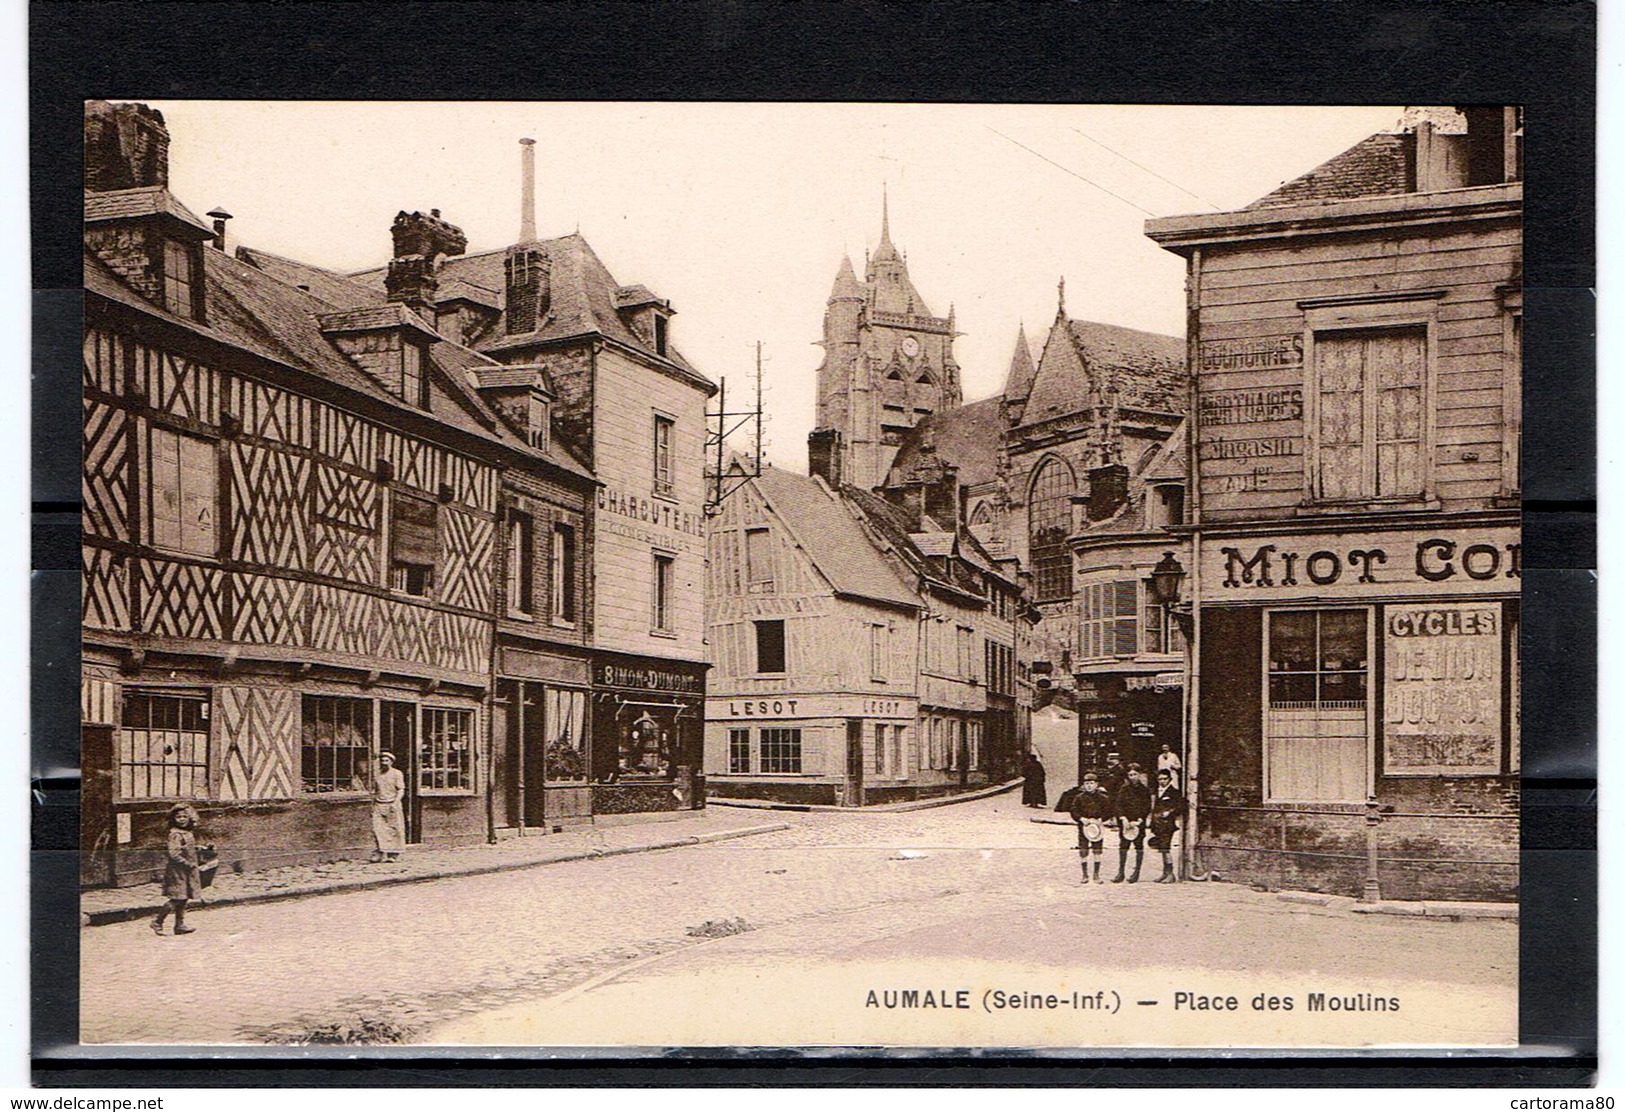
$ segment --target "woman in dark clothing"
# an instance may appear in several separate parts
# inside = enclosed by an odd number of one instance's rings
[[[1126,780],[1114,796],[1114,810],[1118,828],[1119,870],[1114,883],[1124,882],[1129,848],[1134,848],[1134,864],[1132,872],[1126,880],[1130,883],[1137,883],[1142,868],[1144,844],[1144,825],[1152,810],[1153,797],[1143,769],[1135,762],[1127,767]]]
[[[175,920],[173,930],[176,935],[193,933],[196,928],[185,925],[185,909],[188,901],[198,897],[202,887],[196,838],[197,814],[188,804],[176,804],[168,813],[167,857],[163,888],[167,903],[150,924],[153,932],[162,936],[165,919],[173,911]]]
[[[1024,781],[1022,799],[1024,806],[1041,808],[1047,804],[1047,793],[1045,779],[1046,773],[1043,765],[1035,751],[1028,750],[1024,756],[1023,771]]]
[[[1187,801],[1173,785],[1171,771],[1163,770],[1158,773],[1158,791],[1155,797],[1150,822],[1152,848],[1159,850],[1163,860],[1163,870],[1156,883],[1177,882],[1177,876],[1171,862],[1172,839],[1187,811]]]

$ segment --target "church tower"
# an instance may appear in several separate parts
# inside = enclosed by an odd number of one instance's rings
[[[864,281],[858,281],[849,258],[843,258],[827,304],[823,333],[824,359],[817,372],[817,408],[814,437],[823,458],[841,482],[868,490],[883,484],[903,435],[930,414],[958,407],[962,400],[959,369],[951,351],[956,334],[952,309],[946,318],[934,317],[909,277],[906,260],[890,240],[888,201],[884,199],[879,246],[867,257]]]

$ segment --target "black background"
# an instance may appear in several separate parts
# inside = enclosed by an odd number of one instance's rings
[[[1596,8],[1590,3],[1336,0],[1026,4],[646,3],[195,3],[95,1],[30,6],[30,78],[33,311],[33,717],[32,986],[36,1084],[177,1086],[654,1085],[1583,1085],[1593,1081],[1596,1051],[1595,648],[1594,155]],[[77,894],[79,379],[82,100],[92,98],[633,100],[653,99],[1526,105],[1526,297],[1525,414],[1523,809],[1520,1053],[1507,1055],[1261,1056],[1243,1060],[1103,1053],[1065,1059],[976,1050],[887,1058],[874,1051],[815,1056],[789,1051],[669,1052],[655,1059],[469,1061],[419,1050],[382,1050],[357,1060],[303,1063],[266,1051],[211,1062],[158,1049],[141,1058],[89,1057],[77,1048]]]

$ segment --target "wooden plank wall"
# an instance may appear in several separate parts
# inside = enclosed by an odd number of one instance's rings
[[[1436,226],[1400,235],[1378,232],[1213,250],[1204,257],[1201,275],[1200,336],[1203,353],[1198,385],[1203,414],[1200,489],[1204,516],[1213,519],[1290,516],[1305,497],[1303,394],[1306,372],[1303,364],[1227,369],[1207,359],[1225,344],[1303,343],[1307,325],[1300,301],[1317,298],[1443,290],[1435,305],[1436,446],[1433,473],[1435,489],[1445,511],[1478,507],[1506,491],[1502,476],[1505,361],[1516,356],[1504,350],[1505,318],[1497,288],[1515,281],[1521,256],[1521,227],[1512,219]],[[1270,420],[1212,425],[1206,416],[1225,401],[1269,391],[1280,403]],[[1218,448],[1218,439],[1255,443]]]

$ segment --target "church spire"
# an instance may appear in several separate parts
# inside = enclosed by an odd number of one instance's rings
[[[1065,301],[1065,279],[1063,274],[1059,279],[1057,288],[1058,304],[1057,314],[1058,318],[1064,317],[1066,312]]]
[[[832,289],[830,300],[850,298],[861,300],[864,296],[863,288],[857,279],[849,255],[844,254]]]
[[[1023,322],[1019,328],[1014,351],[1008,371],[1004,393],[1007,400],[1013,402],[1024,401],[1028,398],[1033,378],[1036,374],[1036,368],[1032,358],[1030,345],[1026,336]]]
[[[870,261],[872,266],[874,262],[899,260],[900,257],[890,238],[889,223],[889,200],[887,186],[883,182],[882,217],[882,225],[879,243],[876,248]]]

